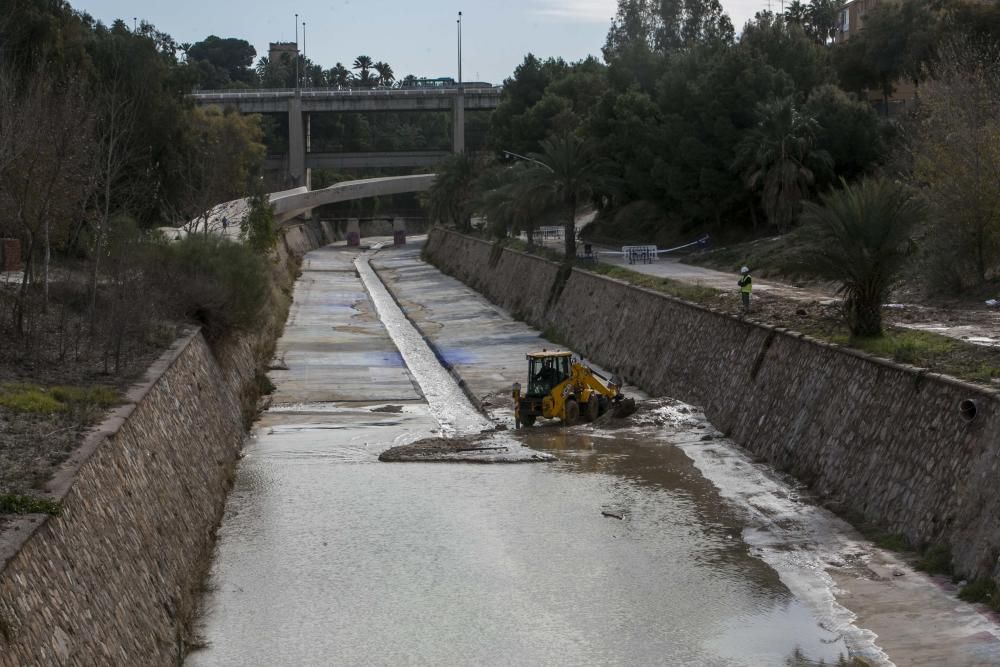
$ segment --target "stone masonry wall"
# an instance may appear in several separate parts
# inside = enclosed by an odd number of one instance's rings
[[[458,278],[516,316],[569,342],[577,352],[654,394],[667,395],[699,405],[718,428],[754,454],[810,484],[817,493],[850,514],[903,534],[915,545],[945,544],[951,547],[958,570],[969,576],[997,576],[1000,548],[1000,428],[1000,399],[997,392],[786,331],[750,322],[579,269],[562,275],[558,264],[440,229],[431,232],[425,256],[443,271]],[[970,423],[960,415],[959,404],[968,398],[976,402],[978,415]]]
[[[34,515],[11,518],[0,537],[0,667],[55,665],[177,665],[183,653],[184,631],[197,602],[197,590],[210,558],[213,539],[257,393],[256,376],[268,361],[282,323],[268,320],[258,330],[239,336],[213,351],[198,331],[182,337],[149,368],[143,381],[132,388],[124,400],[69,458],[46,489],[51,498],[62,501],[61,516]],[[276,257],[281,267],[289,267],[294,257],[331,240],[321,225],[288,226]]]
[[[0,665],[167,664],[175,662],[179,649],[177,631],[185,593],[193,587],[192,554],[204,554],[215,526],[215,509],[221,506],[227,490],[227,476],[240,449],[243,427],[236,393],[225,384],[223,374],[200,332],[180,340],[149,370],[154,379],[130,393],[131,402],[118,409],[75,457],[72,477],[60,476],[55,483],[66,486],[61,517],[35,517],[37,529],[6,563],[0,576],[0,613],[4,630],[0,635]]]

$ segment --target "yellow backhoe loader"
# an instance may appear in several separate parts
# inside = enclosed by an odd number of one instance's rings
[[[626,416],[635,410],[634,400],[625,398],[621,392],[622,381],[619,377],[605,378],[573,357],[570,351],[543,351],[528,354],[529,372],[526,390],[522,396],[520,383],[514,383],[512,396],[514,401],[515,424],[518,429],[522,426],[531,427],[538,417],[561,420],[564,425],[572,426],[580,420],[593,421],[611,409],[616,417]]]

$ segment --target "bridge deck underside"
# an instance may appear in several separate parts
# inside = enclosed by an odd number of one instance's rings
[[[306,167],[312,169],[347,169],[370,168],[414,168],[434,166],[451,154],[446,151],[420,151],[418,152],[369,152],[347,153],[307,153],[305,159]],[[272,170],[281,170],[287,168],[287,157],[271,157],[265,161],[265,168]]]

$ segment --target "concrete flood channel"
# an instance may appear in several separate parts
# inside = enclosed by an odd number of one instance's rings
[[[554,461],[524,465],[476,465],[465,463],[379,463],[379,452],[430,436],[477,432],[494,424],[513,425],[505,393],[526,371],[525,352],[554,345],[462,285],[420,261],[418,247],[365,253],[330,245],[307,255],[271,377],[276,387],[271,406],[256,425],[228,502],[199,628],[206,647],[189,655],[188,665],[463,664],[533,664],[808,665],[852,655],[876,664],[1000,664],[997,624],[935,582],[860,539],[846,524],[808,502],[794,485],[743,455],[692,408],[667,399],[652,402],[623,429],[545,424],[514,434],[530,451],[552,454]],[[461,376],[489,414],[489,420],[474,409],[437,357]]]

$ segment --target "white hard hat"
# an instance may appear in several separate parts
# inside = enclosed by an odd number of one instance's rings
[[[750,269],[746,266],[743,266],[741,269],[741,273],[749,273]]]

